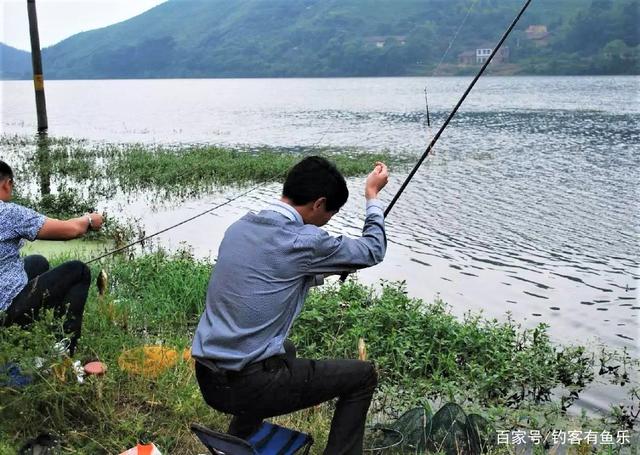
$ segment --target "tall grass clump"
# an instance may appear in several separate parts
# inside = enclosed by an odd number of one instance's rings
[[[8,154],[21,179],[30,184],[36,184],[44,178],[72,187],[91,185],[92,193],[108,198],[113,196],[117,190],[127,193],[139,191],[155,191],[174,198],[195,196],[211,190],[217,186],[243,185],[283,180],[289,168],[304,156],[315,154],[322,155],[334,161],[346,177],[368,174],[376,161],[384,161],[391,164],[399,164],[407,161],[387,153],[373,153],[359,150],[317,147],[300,148],[246,147],[225,147],[213,145],[181,145],[171,146],[159,145],[92,143],[88,141],[54,137],[40,140],[15,136],[1,136],[0,150]]]

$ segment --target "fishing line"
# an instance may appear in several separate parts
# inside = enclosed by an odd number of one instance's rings
[[[453,118],[464,101],[486,69],[491,62],[494,56],[500,48],[530,4],[532,0],[527,0],[518,14],[504,33],[492,52],[470,84],[432,140],[426,150],[416,164],[392,199],[384,212],[384,217],[386,218],[405,189],[431,151],[445,129]],[[340,279],[344,283],[349,273],[346,272],[341,274]]]
[[[148,236],[144,237],[112,251],[106,253],[85,263],[90,264],[104,258],[125,250],[135,245],[180,226],[226,205],[246,195],[259,188],[265,185],[257,185],[252,188],[230,199],[196,215]]]
[[[432,75],[436,75],[435,74],[444,61],[452,47],[458,36],[460,32],[466,23],[469,17],[471,12],[478,1],[479,0],[473,0],[470,5],[463,20],[457,29],[447,48],[432,73]]]
[[[462,104],[465,100],[496,54],[517,23],[528,7],[532,0],[527,0],[518,14],[512,22],[501,38],[491,54],[485,62],[464,93],[434,137],[425,151],[399,189],[386,209],[384,214],[385,218],[389,213],[409,183],[431,151],[443,132],[455,115]]]
[[[433,77],[444,61],[465,24],[473,8],[477,2],[477,0],[473,0],[468,8],[465,16],[460,24],[457,29],[447,48],[441,57],[441,59],[432,72],[431,76]],[[427,85],[425,84],[424,92],[425,96],[425,100],[427,116],[427,125],[429,129],[431,127],[430,118],[428,99],[428,94]]]

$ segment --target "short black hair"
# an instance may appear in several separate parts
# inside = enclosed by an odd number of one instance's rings
[[[1,160],[0,161],[0,181],[2,181],[6,179],[13,179],[13,172],[10,166],[5,162]]]
[[[343,176],[334,164],[322,157],[316,156],[310,156],[305,158],[292,167],[288,173],[283,188],[283,196],[291,200],[294,205],[303,205],[326,196],[326,211],[337,211],[346,203],[349,194],[346,182]]]

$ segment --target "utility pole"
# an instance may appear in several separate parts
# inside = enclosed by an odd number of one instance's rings
[[[48,127],[46,108],[42,62],[36,11],[35,0],[27,0],[28,15],[31,44],[31,50],[33,73],[37,113],[38,134],[46,134]]]
[[[35,0],[27,0],[28,17],[29,23],[31,46],[31,50],[37,117],[38,136],[36,160],[38,164],[41,190],[41,196],[50,194],[50,180],[51,174],[48,164],[49,158],[48,139],[47,135],[48,125],[44,87],[44,83],[42,63]]]

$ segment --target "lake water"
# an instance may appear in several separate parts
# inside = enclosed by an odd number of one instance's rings
[[[409,294],[429,301],[440,295],[458,315],[480,309],[489,317],[504,318],[507,311],[526,327],[545,321],[554,339],[565,342],[602,342],[613,347],[627,347],[637,358],[639,333],[640,228],[639,224],[640,108],[638,77],[494,77],[481,79],[387,219],[389,251],[383,264],[359,273],[361,281],[406,280]],[[100,81],[50,81],[46,84],[50,134],[112,142],[187,143],[288,147],[330,146],[389,152],[418,158],[471,80],[467,78],[359,78],[351,79],[271,79]],[[279,193],[279,185],[270,185],[162,237],[162,243],[175,247],[186,241],[199,256],[214,256],[225,228],[247,210],[260,208]],[[143,199],[109,208],[142,218],[147,234],[186,218],[241,191],[229,189],[152,212]],[[2,82],[2,129],[8,134],[32,134],[35,129],[35,112],[31,82]],[[328,228],[331,232],[358,235],[363,216],[362,178],[349,180],[352,198]],[[382,199],[388,203],[410,169],[394,171]],[[428,94],[432,128],[426,127],[425,85]]]

